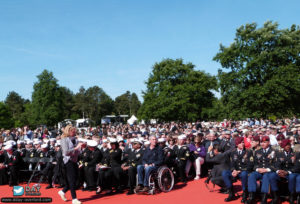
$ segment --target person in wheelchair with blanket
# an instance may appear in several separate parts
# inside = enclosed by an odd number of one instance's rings
[[[138,185],[135,189],[136,192],[147,192],[150,190],[149,187],[149,178],[151,174],[153,171],[157,171],[159,167],[163,164],[164,160],[164,153],[163,149],[159,146],[157,144],[157,139],[153,134],[149,139],[150,143],[149,147],[147,147],[144,153],[142,161],[142,165],[138,165],[137,169],[138,177]]]

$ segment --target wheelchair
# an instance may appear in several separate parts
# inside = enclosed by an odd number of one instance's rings
[[[148,194],[152,195],[156,193],[159,189],[162,192],[168,192],[172,190],[174,186],[174,175],[170,168],[169,168],[166,166],[160,166],[157,171],[151,172],[151,173],[149,177],[149,188]]]

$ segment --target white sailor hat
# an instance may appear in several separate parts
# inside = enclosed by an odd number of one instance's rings
[[[12,149],[12,145],[6,145],[4,148],[4,150],[11,150]]]
[[[108,140],[107,139],[103,139],[102,142],[103,143],[108,143]]]
[[[60,143],[55,143],[55,147],[60,146]]]
[[[24,144],[24,141],[23,140],[19,140],[18,139],[17,144]]]
[[[144,145],[149,145],[150,143],[150,141],[146,140],[144,143]]]
[[[183,133],[182,135],[178,136],[178,139],[182,140],[186,139],[186,137]]]
[[[80,142],[87,143],[88,140],[87,140],[83,138],[78,138],[79,143]]]
[[[98,145],[97,141],[93,140],[88,140],[87,143],[88,146],[92,147],[96,147]]]
[[[57,140],[56,145],[61,145],[61,140]]]
[[[48,148],[48,145],[47,144],[43,144],[42,143],[41,148]]]
[[[112,143],[117,143],[117,139],[115,138],[110,138],[109,142]]]
[[[166,142],[166,139],[164,138],[159,138],[158,141],[158,143],[162,143]]]
[[[41,144],[41,141],[34,141],[33,143],[34,145]]]
[[[33,141],[29,139],[24,140],[26,141],[26,144],[33,144]]]
[[[122,136],[118,136],[117,138],[117,142],[125,141],[124,140]]]
[[[56,139],[54,138],[50,138],[50,142],[56,141]]]
[[[12,146],[16,145],[16,142],[14,140],[10,140],[6,142],[5,145],[12,145]]]

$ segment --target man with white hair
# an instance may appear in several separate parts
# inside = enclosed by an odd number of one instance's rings
[[[164,155],[162,148],[157,145],[157,139],[153,134],[149,139],[150,143],[149,147],[147,147],[144,153],[142,161],[142,165],[138,165],[137,169],[138,175],[138,185],[135,190],[136,190],[136,192],[142,191],[143,192],[148,192],[149,190],[149,177],[152,171],[156,171],[163,163]]]

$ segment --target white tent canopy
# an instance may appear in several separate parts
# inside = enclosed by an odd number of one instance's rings
[[[127,120],[127,123],[131,125],[135,123],[138,119],[133,115],[132,115],[130,119]]]

